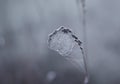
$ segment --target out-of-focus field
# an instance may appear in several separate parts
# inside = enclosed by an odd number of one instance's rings
[[[82,25],[81,21],[82,17],[81,5],[77,4],[75,0],[0,0],[0,84],[81,84],[84,77],[80,70],[79,70],[73,65],[62,57],[57,53],[49,49],[47,45],[48,34],[58,27],[63,26],[67,27],[72,29],[78,37],[82,40],[83,38]],[[120,84],[120,66],[119,68],[120,60],[120,32],[119,34],[120,28],[119,20],[120,14],[120,10],[119,12],[120,4],[119,6],[120,0],[86,0],[86,4],[87,12],[86,16],[87,18],[87,24],[88,58],[90,78],[89,84]]]

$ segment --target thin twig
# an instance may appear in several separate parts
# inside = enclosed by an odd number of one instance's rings
[[[83,17],[82,21],[83,27],[83,48],[80,48],[82,52],[85,66],[86,74],[85,73],[86,76],[85,77],[84,84],[88,84],[89,79],[88,68],[87,57],[88,53],[87,46],[87,34],[86,21],[86,7],[85,9],[86,5],[85,2],[86,4],[86,0],[81,0],[82,7]]]
[[[84,51],[82,47],[80,47],[83,57],[85,70],[85,75],[84,84],[88,84],[89,78],[88,70],[87,66],[87,62],[86,61],[88,60],[86,60]]]

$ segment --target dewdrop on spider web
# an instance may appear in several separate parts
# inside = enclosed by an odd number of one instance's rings
[[[76,37],[70,29],[63,27],[59,27],[61,28],[56,29],[54,32],[49,35],[48,44],[49,48],[55,51],[56,51],[66,59],[71,62],[77,67],[79,68],[80,66],[81,71],[84,71],[85,73],[84,61],[83,57],[82,53],[83,55],[81,44],[83,43],[77,38],[79,37]]]
[[[53,33],[49,35],[48,44],[51,49],[57,51],[60,55],[65,56],[67,56],[71,54],[72,50],[74,47],[77,41],[78,44],[78,41],[80,46],[81,45],[81,41],[77,40],[79,39],[74,35],[73,34],[71,30],[64,27],[59,27],[61,28],[56,29]]]

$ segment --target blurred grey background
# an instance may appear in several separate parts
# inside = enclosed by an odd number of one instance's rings
[[[47,45],[48,34],[60,26],[64,26],[72,29],[78,37],[82,40],[83,34],[83,30],[81,21],[82,19],[82,12],[81,5],[78,0],[0,0],[0,84],[82,84],[83,80],[83,74],[72,64],[57,53],[49,49]],[[120,10],[119,12],[120,4],[120,0],[86,0],[87,15],[86,13],[87,20],[88,52],[88,60],[89,66],[90,80],[89,84],[120,84],[120,32]]]

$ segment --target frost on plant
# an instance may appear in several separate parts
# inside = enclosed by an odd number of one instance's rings
[[[71,62],[76,66],[79,68],[80,66],[81,71],[85,71],[84,66],[84,62],[82,53],[80,49],[81,44],[82,42],[77,38],[79,37],[77,37],[73,34],[71,30],[64,27],[61,27],[59,28],[53,32],[53,33],[49,35],[48,44],[51,49],[58,52],[59,54],[65,57],[65,59],[69,60]]]

